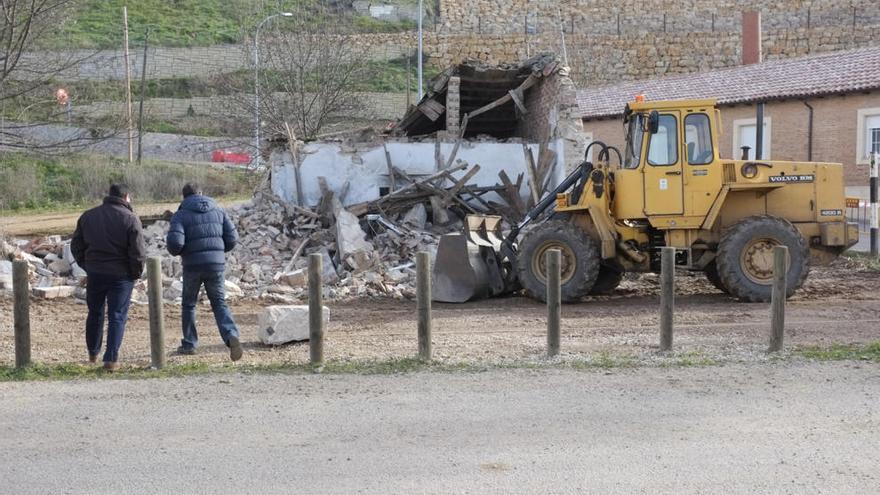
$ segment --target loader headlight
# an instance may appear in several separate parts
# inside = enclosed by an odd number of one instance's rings
[[[752,163],[744,163],[741,169],[742,176],[746,178],[751,179],[757,176],[758,172],[758,168],[756,164]]]

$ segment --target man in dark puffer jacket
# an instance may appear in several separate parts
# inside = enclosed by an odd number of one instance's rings
[[[166,242],[169,253],[182,256],[183,268],[182,320],[183,338],[177,352],[188,355],[194,354],[198,341],[195,317],[195,309],[201,285],[204,284],[221,337],[229,348],[231,360],[236,361],[242,357],[242,349],[239,339],[239,333],[225,300],[225,253],[233,249],[237,243],[238,235],[228,215],[209,197],[202,195],[197,185],[190,183],[183,187],[184,200],[172,218]]]

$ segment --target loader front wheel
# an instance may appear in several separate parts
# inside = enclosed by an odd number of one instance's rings
[[[567,221],[551,220],[537,226],[526,233],[519,245],[519,254],[517,258],[517,272],[520,283],[530,297],[542,301],[546,301],[546,253],[551,249],[559,249],[561,253],[560,277],[562,302],[576,302],[589,293],[597,279],[600,267],[600,254],[595,241],[582,229]]]
[[[716,264],[720,280],[731,295],[741,300],[751,302],[769,302],[771,297],[773,273],[773,247],[782,245],[788,246],[789,256],[786,268],[786,297],[790,297],[803,283],[809,272],[809,249],[804,238],[794,225],[788,221],[777,217],[765,216],[752,216],[744,219],[728,228],[722,235],[716,259]]]

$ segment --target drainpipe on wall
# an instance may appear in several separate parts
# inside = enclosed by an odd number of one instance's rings
[[[764,120],[764,102],[757,102],[756,126],[755,147],[755,160],[763,160],[763,140],[764,128],[763,124]]]
[[[807,100],[803,100],[802,103],[809,109],[808,120],[808,130],[807,153],[807,161],[813,161],[813,130],[814,112],[814,108],[809,104]]]

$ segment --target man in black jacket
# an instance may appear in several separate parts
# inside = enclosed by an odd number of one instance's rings
[[[195,317],[195,308],[201,286],[204,285],[221,337],[230,350],[230,358],[234,361],[240,360],[243,352],[239,339],[239,333],[225,299],[225,253],[233,249],[238,241],[238,234],[228,215],[209,197],[202,195],[197,185],[188,182],[183,189],[183,201],[171,220],[166,242],[170,255],[181,255],[183,266],[182,321],[183,338],[177,352],[184,354],[194,354],[198,341]]]
[[[86,325],[86,342],[90,362],[95,363],[101,349],[106,304],[108,322],[106,350],[103,356],[104,368],[110,372],[118,369],[118,352],[123,338],[132,291],[135,281],[141,277],[144,268],[145,250],[142,225],[139,218],[132,212],[128,187],[124,184],[112,184],[102,205],[87,211],[79,218],[71,244],[71,250],[76,261],[87,273],[87,295],[88,315]]]

